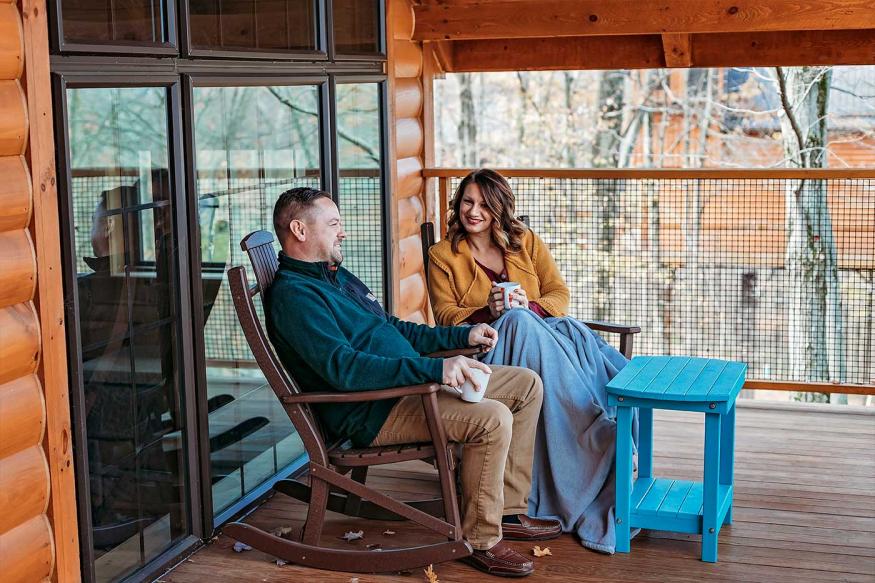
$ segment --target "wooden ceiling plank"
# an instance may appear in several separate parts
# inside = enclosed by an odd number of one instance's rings
[[[662,34],[661,36],[666,67],[671,68],[688,68],[692,66],[692,46],[691,41],[692,35],[688,34]]]
[[[452,42],[453,59],[451,72],[547,70],[629,69],[660,68],[684,64],[667,65],[662,35],[637,35],[626,37],[586,37],[460,41]],[[819,31],[692,35],[690,45],[695,51],[694,66],[699,67],[831,65],[858,65],[875,63],[875,34],[871,31],[848,30],[844,31]]]
[[[440,3],[416,6],[414,40],[463,40],[595,35],[630,35],[676,33],[723,33],[813,30],[875,29],[875,11],[870,0],[829,0],[801,2],[797,0],[663,0],[642,3],[638,0],[502,0],[473,2],[469,0],[445,0]]]

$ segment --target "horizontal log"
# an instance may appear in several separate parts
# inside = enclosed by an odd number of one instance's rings
[[[3,557],[3,583],[29,583],[49,577],[52,572],[54,559],[52,533],[48,519],[44,513],[31,519],[15,528],[0,535],[0,557]]]
[[[0,231],[4,231],[16,229],[22,229],[27,226],[30,219],[32,207],[31,186],[31,179],[23,156],[17,155],[0,157]]]
[[[675,66],[710,67],[801,65],[839,65],[870,64],[875,62],[875,34],[871,31],[848,30],[832,31],[814,30],[810,31],[708,34],[690,35],[689,66],[679,60],[667,62],[662,35],[607,37],[582,36],[578,37],[458,41],[449,43],[452,54],[449,72],[539,70],[636,69]]]
[[[36,370],[39,358],[40,338],[39,324],[36,312],[31,302],[27,302],[0,309],[0,359],[0,383],[4,383],[32,373]]]
[[[392,37],[396,40],[403,40],[410,41],[413,35],[414,29],[414,15],[413,8],[408,0],[391,0],[389,7],[389,14],[392,19],[390,25],[392,32]]]
[[[417,78],[421,75],[422,69],[422,52],[420,46],[416,43],[404,40],[393,41],[393,67],[395,78]]]
[[[423,150],[423,129],[419,120],[414,118],[403,118],[396,121],[396,158],[417,157],[421,155]]]
[[[0,308],[28,301],[33,299],[36,281],[36,258],[31,238],[29,232],[24,229],[0,232],[0,263],[3,267],[0,271]]]
[[[419,78],[398,78],[395,82],[395,108],[394,115],[395,119],[410,118],[418,119],[422,113],[423,99],[423,90]]]
[[[427,299],[425,282],[423,276],[417,273],[400,280],[400,297],[398,313],[402,315],[411,314],[417,311],[423,310]]]
[[[398,158],[396,164],[398,182],[395,186],[393,196],[397,199],[420,195],[422,191],[424,183],[422,172],[422,160],[418,157],[407,157],[405,158]]]
[[[10,3],[0,3],[0,79],[6,80],[17,79],[21,76],[23,69],[24,53],[24,40],[20,17],[16,2]]]
[[[40,382],[36,375],[30,374],[8,382],[0,386],[0,454],[0,458],[5,457],[41,442],[46,422],[44,402]]]
[[[653,2],[586,0],[512,0],[481,2],[445,0],[438,4],[424,4],[415,7],[415,40],[455,40],[576,36],[581,35],[636,35],[674,33],[723,33],[810,30],[875,29],[875,13],[870,0],[825,0],[817,2],[800,2],[796,0],[734,0],[730,3],[723,0],[662,0]]]
[[[424,212],[422,203],[418,196],[412,196],[398,200],[397,206],[398,212],[398,236],[402,239],[415,235],[418,237],[420,232],[420,227],[424,220]]]
[[[45,513],[48,503],[50,487],[48,465],[41,444],[37,444],[13,455],[0,459],[0,506],[3,510],[0,514],[0,533],[10,530],[32,518]]]
[[[413,235],[399,240],[399,277],[403,279],[412,275],[422,273],[423,267],[422,247],[419,235]]]
[[[24,153],[27,139],[27,130],[28,124],[27,119],[26,100],[20,84],[17,80],[0,81],[0,156],[20,155]]]

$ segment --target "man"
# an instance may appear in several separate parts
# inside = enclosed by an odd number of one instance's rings
[[[303,390],[363,391],[436,381],[454,387],[473,379],[472,369],[491,370],[481,362],[461,356],[443,359],[422,357],[424,353],[478,345],[493,346],[497,338],[496,331],[487,325],[436,328],[404,322],[386,314],[365,285],[348,271],[339,267],[343,257],[342,244],[346,236],[338,209],[327,192],[298,187],[281,194],[274,208],[274,227],[282,247],[277,275],[266,301],[268,332],[282,362],[295,376]],[[531,574],[534,563],[505,544],[501,538],[520,540],[545,540],[560,535],[559,521],[530,518],[525,515],[530,488],[534,437],[542,399],[542,385],[538,376],[527,369],[495,366],[484,399],[477,404],[461,401],[455,393],[446,389],[438,395],[440,413],[450,440],[465,444],[461,474],[463,502],[463,532],[475,551],[466,561],[485,572],[509,577]],[[347,437],[358,447],[429,441],[430,436],[419,396],[377,402],[322,406],[316,410],[329,437]]]

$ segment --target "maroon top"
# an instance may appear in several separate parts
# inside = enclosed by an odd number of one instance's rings
[[[488,305],[480,308],[471,314],[465,322],[473,324],[486,323],[490,323],[494,321]],[[508,277],[506,267],[504,267],[501,273],[497,273],[479,262],[475,259],[476,265],[489,277],[490,281],[498,283],[508,281]],[[537,302],[529,301],[529,309],[542,318],[550,316]]]

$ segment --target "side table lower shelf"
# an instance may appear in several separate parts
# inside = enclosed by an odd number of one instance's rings
[[[703,533],[703,483],[652,477],[638,479],[634,484],[630,502],[630,527],[698,534]],[[722,526],[732,503],[733,485],[719,484],[717,492],[717,524]]]

